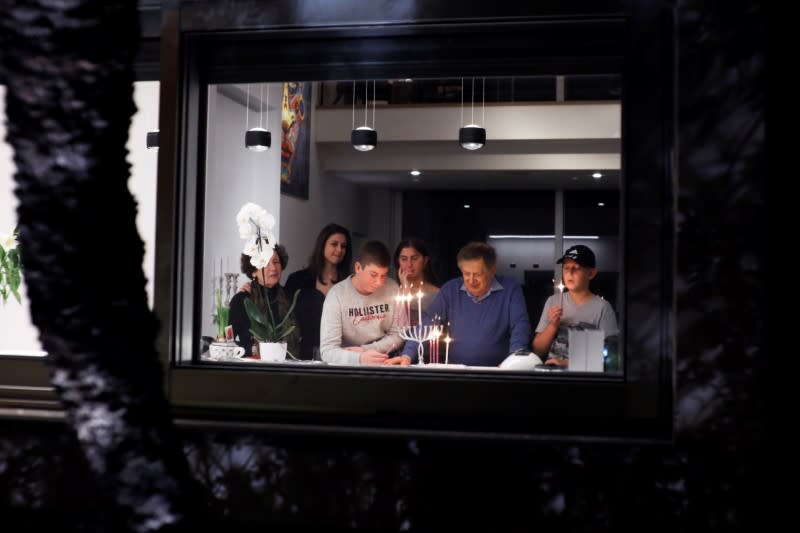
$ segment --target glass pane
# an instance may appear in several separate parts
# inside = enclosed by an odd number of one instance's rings
[[[594,253],[596,261],[596,271],[588,286],[592,294],[608,302],[614,311],[619,325],[619,306],[622,301],[622,286],[620,273],[622,262],[619,230],[620,224],[619,193],[618,174],[606,172],[596,172],[591,175],[595,185],[593,190],[565,191],[564,196],[564,250],[577,246],[586,246]],[[622,358],[616,342],[612,342],[610,346],[606,344],[604,355],[606,372],[622,372]]]
[[[203,340],[198,354],[183,354],[182,360],[208,361],[209,345],[226,332],[214,324],[216,292],[222,305],[229,303],[249,280],[240,267],[244,245],[235,217],[246,203],[255,203],[274,217],[273,239],[286,247],[289,259],[281,271],[280,283],[285,285],[290,274],[310,266],[316,238],[324,226],[334,223],[347,228],[353,254],[368,240],[380,240],[392,254],[402,238],[415,237],[425,241],[438,283],[462,276],[455,259],[459,249],[471,240],[490,243],[498,252],[497,275],[511,277],[522,287],[532,334],[547,298],[553,291],[557,257],[576,235],[601,232],[614,246],[603,249],[604,260],[619,265],[620,108],[619,102],[585,103],[541,101],[555,96],[555,76],[505,78],[400,79],[208,84],[204,189],[202,197],[202,308],[198,319]],[[582,226],[572,210],[583,193],[601,193],[615,214]],[[459,128],[472,122],[486,129],[487,142],[479,150],[465,150],[458,142]],[[354,149],[350,132],[364,125],[377,131],[377,147],[366,152]],[[245,147],[246,132],[255,128],[270,132],[270,147],[260,152]],[[318,339],[319,318],[304,322],[303,337]],[[294,356],[311,361],[319,352],[313,345]],[[227,363],[246,362],[239,350],[231,347]],[[589,175],[598,168],[608,176],[601,184]],[[397,277],[393,266],[388,276]],[[299,306],[295,314],[304,319]]]

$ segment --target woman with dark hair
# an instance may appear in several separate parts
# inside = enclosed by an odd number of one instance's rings
[[[235,342],[245,349],[244,357],[252,356],[253,339],[250,330],[250,320],[246,311],[244,303],[246,299],[251,299],[255,304],[267,317],[272,316],[274,323],[279,324],[287,314],[291,304],[291,300],[286,292],[279,282],[284,268],[288,263],[288,254],[284,246],[276,245],[270,261],[262,268],[258,268],[251,263],[251,256],[241,253],[240,260],[240,269],[251,281],[231,299],[230,308],[229,323],[233,328]],[[300,347],[300,331],[296,327],[285,339],[287,343],[287,351],[296,358]],[[290,316],[287,322],[287,328],[294,322],[294,318]]]
[[[350,273],[352,257],[352,241],[349,230],[339,224],[331,223],[322,228],[318,235],[306,268],[292,273],[286,281],[286,292],[293,295],[296,290],[301,290],[296,306],[295,312],[303,337],[298,358],[311,359],[315,357],[315,350],[319,350],[320,338],[320,324],[323,302],[330,288],[336,283],[346,278]]]
[[[433,271],[430,258],[426,244],[421,239],[407,238],[398,243],[394,255],[394,263],[396,279],[403,290],[409,291],[415,294],[420,290],[423,294],[421,303],[423,313],[439,292],[438,281]],[[411,319],[416,323],[418,299],[414,298],[411,301]]]

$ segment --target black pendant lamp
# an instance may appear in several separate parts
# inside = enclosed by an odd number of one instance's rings
[[[249,85],[248,83],[247,93],[246,116],[246,127],[248,128],[245,135],[245,145],[247,149],[257,152],[262,152],[268,150],[271,145],[271,133],[268,129],[268,125],[269,113],[268,109],[269,89],[269,85],[267,85],[267,120],[266,129],[262,127],[263,105],[263,83],[260,88],[259,111],[259,124],[257,127],[249,128]]]
[[[474,123],[474,77],[472,82],[471,115],[471,123],[465,126],[459,127],[459,144],[464,148],[471,151],[480,149],[486,144],[486,129]],[[485,77],[483,81],[482,99],[483,97],[482,112],[484,118],[485,116]],[[462,79],[462,94],[461,117],[461,124],[463,124],[463,77]],[[485,123],[483,117],[481,123]]]
[[[375,118],[375,82],[373,79],[373,104],[372,127],[367,126],[368,116],[368,81],[365,81],[365,116],[364,125],[357,128],[355,126],[355,95],[356,81],[353,82],[353,128],[351,132],[351,142],[355,150],[365,152],[373,150],[377,145],[377,133],[374,128]]]

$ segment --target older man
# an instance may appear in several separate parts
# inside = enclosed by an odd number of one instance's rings
[[[474,366],[497,366],[512,352],[530,347],[531,328],[522,289],[513,279],[496,275],[496,252],[490,245],[474,241],[464,246],[457,254],[457,261],[463,277],[445,282],[435,299],[426,311],[424,319],[425,324],[431,324],[435,316],[444,324],[450,323],[449,335],[453,340],[449,347],[449,362]],[[404,347],[403,354],[415,360],[417,352],[417,343],[408,341]]]

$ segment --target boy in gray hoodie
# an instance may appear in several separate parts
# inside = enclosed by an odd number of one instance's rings
[[[320,350],[322,359],[331,364],[354,365],[383,365],[387,364],[410,365],[410,358],[405,356],[391,357],[390,353],[402,347],[403,343],[395,323],[395,309],[398,284],[388,276],[391,259],[390,253],[384,244],[378,241],[366,241],[356,256],[353,274],[333,286],[329,291],[324,301],[320,329]]]

